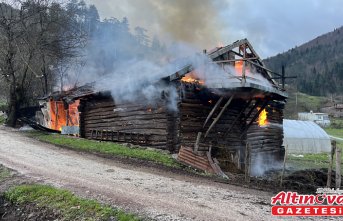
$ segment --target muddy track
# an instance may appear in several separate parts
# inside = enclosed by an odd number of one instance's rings
[[[30,178],[56,186],[67,188],[82,196],[95,199],[118,206],[122,208],[156,220],[264,220],[273,219],[270,215],[270,201],[271,193],[239,187],[227,184],[218,183],[207,179],[180,173],[175,173],[157,168],[153,168],[138,164],[128,164],[112,159],[108,159],[84,153],[80,153],[40,142],[24,136],[19,132],[0,127],[0,163]]]

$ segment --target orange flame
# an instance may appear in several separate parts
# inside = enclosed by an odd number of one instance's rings
[[[237,73],[241,75],[243,71],[243,61],[236,61],[234,66]]]
[[[62,127],[65,126],[79,126],[79,116],[78,107],[80,102],[81,101],[77,100],[73,103],[68,105],[68,109],[65,109],[64,103],[61,101],[51,101],[53,100],[49,101],[50,111],[50,128],[55,130],[62,131]]]
[[[68,118],[69,116],[68,122],[68,126],[79,126],[79,114],[78,107],[80,103],[80,100],[77,100],[73,103],[69,104],[68,111]]]
[[[260,112],[258,120],[258,125],[260,126],[264,126],[268,124],[267,115],[267,111],[264,109]],[[258,109],[259,111],[259,108]]]
[[[185,75],[181,80],[181,81],[191,83],[195,83],[203,85],[205,84],[205,81],[196,76],[197,75],[193,72],[190,73]]]
[[[243,64],[244,64],[242,60],[238,60],[240,61],[235,61],[234,67],[237,74],[242,75],[243,73]],[[245,73],[246,75],[250,73],[250,65],[246,63],[245,66]]]

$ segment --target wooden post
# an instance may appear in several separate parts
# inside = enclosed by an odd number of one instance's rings
[[[333,167],[333,160],[335,152],[336,146],[336,142],[337,141],[333,140],[331,142],[331,152],[329,156],[329,164],[327,180],[327,187],[330,188],[331,188],[332,171]]]
[[[251,146],[252,145],[248,144],[248,175],[247,179],[248,178],[247,182],[250,183],[251,168],[252,155],[251,152]]]
[[[340,147],[336,147],[336,177],[335,175],[336,181],[336,188],[340,188],[341,186],[341,149]]]
[[[203,127],[204,129],[207,123],[214,113],[218,108],[224,97],[220,97],[219,99],[209,114],[205,121],[203,125]]]
[[[55,128],[53,129],[58,130],[58,105],[56,101],[55,104]]]
[[[287,149],[288,149],[286,145],[285,150],[284,159],[283,163],[283,167],[280,181],[280,187],[282,187],[283,180],[285,168],[287,156]]]
[[[250,181],[250,162],[251,160],[250,153],[251,155],[250,151],[250,147],[249,143],[246,144],[245,153],[245,181],[249,183]]]
[[[195,145],[194,147],[194,151],[197,152],[199,148],[199,143],[201,138],[202,132],[198,132]]]
[[[244,44],[243,58],[242,75],[242,84],[244,85],[246,81],[246,72],[245,74],[246,70],[246,61],[244,60],[246,57],[246,44]]]
[[[240,160],[241,152],[239,149],[237,152],[237,167],[240,171],[242,169]]]
[[[204,136],[204,138],[206,138],[211,130],[220,118],[225,111],[226,109],[229,105],[233,99],[234,97],[234,93],[230,98],[225,104],[221,111],[220,112],[214,120],[206,132]]]

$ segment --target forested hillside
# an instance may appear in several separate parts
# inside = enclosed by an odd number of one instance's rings
[[[298,77],[296,80],[286,80],[293,86],[297,86],[298,90],[304,93],[317,96],[338,95],[343,95],[343,26],[331,32],[318,37],[300,46],[295,47],[284,53],[279,54],[273,57],[268,58],[264,61],[269,68],[276,71],[281,72],[281,66],[284,65],[286,69],[286,76],[294,75]],[[297,33],[292,33],[289,37],[291,37]]]
[[[159,57],[163,50],[163,46],[159,42],[157,38],[150,39],[145,29],[141,27],[130,27],[128,18],[111,18],[100,20],[97,8],[93,5],[88,5],[82,0],[59,1],[55,0],[28,0],[23,1],[15,0],[11,1],[1,1],[0,7],[0,104],[5,103],[8,115],[7,124],[14,127],[19,109],[37,104],[37,98],[56,90],[62,90],[87,80],[84,73],[90,64],[96,64],[99,77],[114,70],[119,65],[119,61],[125,59],[140,59],[146,56]]]

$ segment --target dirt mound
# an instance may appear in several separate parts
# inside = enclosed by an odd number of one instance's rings
[[[285,177],[284,180],[283,187],[287,189],[304,193],[312,193],[316,191],[318,187],[325,187],[327,183],[327,174],[328,170],[325,168],[321,168],[323,169],[310,169],[297,171],[293,172]],[[333,171],[331,179],[331,183],[334,188],[335,185],[335,172]]]
[[[9,221],[44,221],[57,220],[60,216],[59,214],[52,210],[47,208],[38,208],[35,204],[17,205],[13,204],[5,200],[3,196],[0,196],[0,220]]]

